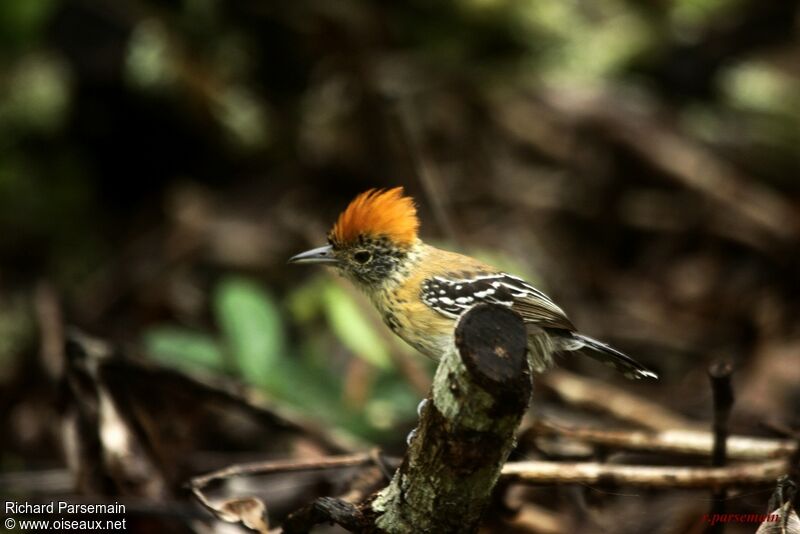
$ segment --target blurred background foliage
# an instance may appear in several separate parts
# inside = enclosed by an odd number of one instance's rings
[[[0,4],[0,404],[10,436],[0,450],[1,468],[60,465],[58,438],[49,427],[64,402],[57,392],[65,365],[45,342],[51,323],[73,325],[140,359],[196,376],[232,380],[325,426],[377,444],[401,447],[434,368],[389,334],[363,297],[331,273],[285,265],[288,256],[324,242],[327,228],[353,195],[370,187],[401,185],[419,201],[424,237],[449,248],[478,254],[539,284],[561,302],[581,329],[618,344],[665,376],[659,385],[624,384],[699,419],[708,401],[704,363],[724,353],[745,370],[742,389],[747,420],[797,413],[797,349],[800,138],[800,46],[797,2],[775,0],[453,0],[444,2],[201,0],[11,0]],[[569,360],[566,367],[618,380],[592,363]]]

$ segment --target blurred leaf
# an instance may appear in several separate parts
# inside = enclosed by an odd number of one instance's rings
[[[4,383],[12,374],[13,367],[19,360],[26,343],[30,343],[34,333],[34,326],[32,312],[26,300],[19,296],[12,296],[8,295],[0,299],[0,336],[0,383]]]
[[[132,84],[145,88],[153,88],[170,84],[174,81],[176,66],[176,61],[170,49],[166,29],[157,20],[148,19],[139,23],[135,28],[130,39],[125,68],[125,75]]]
[[[286,346],[284,330],[278,305],[270,294],[253,282],[239,278],[230,278],[222,281],[215,291],[214,300],[215,314],[230,349],[244,378],[250,382],[263,387],[277,383],[271,377],[276,365],[285,356]]]
[[[70,73],[66,64],[57,55],[40,53],[26,55],[16,64],[9,81],[7,93],[0,103],[0,120],[12,120],[14,124],[27,128],[46,131],[54,129],[60,125],[68,111],[71,98]]]
[[[24,1],[8,1],[0,2],[0,41],[23,46],[28,41],[35,40],[50,16],[58,5],[57,0],[26,0]]]
[[[307,282],[299,286],[290,293],[287,299],[287,306],[292,316],[297,322],[302,323],[308,322],[316,316],[320,311],[323,301],[322,293],[326,284],[331,283],[320,276],[316,276]]]
[[[226,129],[236,143],[243,148],[255,148],[269,142],[269,127],[267,111],[262,103],[252,91],[243,86],[228,86],[216,99],[214,111],[217,118]]]
[[[208,335],[186,329],[175,327],[164,326],[151,329],[145,333],[144,340],[146,351],[152,359],[166,365],[191,371],[199,367],[219,372],[225,370],[225,364],[222,352],[216,341]]]
[[[798,85],[792,76],[771,65],[757,61],[747,61],[740,63],[720,72],[719,81],[724,97],[734,106],[781,114],[792,114],[800,102],[798,96]]]
[[[697,27],[725,13],[733,12],[737,7],[743,3],[741,0],[674,0],[669,7],[669,17],[673,25],[687,27]]]
[[[324,291],[324,302],[326,315],[333,330],[342,343],[357,356],[382,369],[390,369],[392,365],[387,345],[374,329],[357,304],[344,290],[333,284],[329,284]]]
[[[580,4],[555,0],[544,1],[520,3],[518,7],[520,18],[524,23],[532,60],[538,69],[550,83],[559,83],[573,84],[605,79],[617,72],[623,71],[628,62],[649,50],[654,45],[657,34],[651,26],[648,20],[635,10],[626,9],[623,3],[611,2],[594,3],[591,10],[584,9]]]
[[[414,420],[416,416],[416,408],[420,399],[418,395],[407,381],[397,374],[393,373],[383,373],[378,377],[373,389],[373,394],[364,411],[364,417],[375,429],[386,430],[396,427],[397,423],[403,420]]]

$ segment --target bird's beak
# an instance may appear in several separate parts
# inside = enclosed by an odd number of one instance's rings
[[[288,261],[288,263],[301,264],[336,264],[338,262],[333,253],[333,248],[331,245],[327,245],[303,252],[292,257]]]

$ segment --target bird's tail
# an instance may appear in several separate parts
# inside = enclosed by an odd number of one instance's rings
[[[583,346],[592,350],[585,353],[594,359],[611,367],[622,373],[625,377],[630,379],[653,378],[657,379],[658,375],[648,369],[637,361],[607,344],[581,334],[573,333],[573,338]]]

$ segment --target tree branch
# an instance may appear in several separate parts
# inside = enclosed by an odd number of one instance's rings
[[[504,479],[537,485],[556,484],[608,484],[652,488],[691,488],[700,489],[771,484],[788,470],[788,463],[785,459],[721,467],[640,466],[594,463],[596,462],[574,463],[537,461],[516,462],[506,464],[502,473]]]
[[[495,306],[481,305],[473,308],[462,317],[456,328],[455,346],[443,356],[434,379],[432,398],[423,410],[419,427],[401,466],[388,487],[381,491],[365,510],[375,516],[376,529],[390,533],[429,532],[475,532],[503,465],[515,443],[514,434],[529,402],[531,386],[526,347],[527,337],[522,320],[511,309]]]
[[[537,436],[548,435],[556,435],[588,443],[630,450],[660,453],[711,456],[714,436],[709,432],[681,429],[675,429],[659,431],[621,430],[607,430],[592,428],[578,428],[559,425],[551,421],[539,420],[533,426],[533,430]],[[793,441],[786,439],[775,439],[735,435],[727,437],[727,457],[731,460],[742,460],[753,461],[789,457],[797,447]]]

